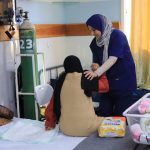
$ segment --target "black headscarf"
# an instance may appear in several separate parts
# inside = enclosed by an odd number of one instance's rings
[[[83,71],[83,69],[80,61],[79,58],[73,55],[69,55],[71,56],[66,57],[64,61],[64,65],[65,73],[71,73],[75,72],[82,73]]]

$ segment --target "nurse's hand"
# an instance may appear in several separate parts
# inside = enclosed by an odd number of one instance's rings
[[[98,63],[92,63],[91,68],[92,71],[95,71],[100,67]]]
[[[92,80],[93,78],[98,76],[97,73],[90,70],[84,72],[85,76],[86,77],[88,77],[86,78]]]

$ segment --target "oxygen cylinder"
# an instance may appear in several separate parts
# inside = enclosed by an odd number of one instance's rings
[[[28,12],[24,12],[25,14],[23,23],[21,24],[19,28],[20,44],[20,53],[23,54],[30,54],[34,55],[34,62],[32,65],[32,57],[27,56],[25,57],[21,57],[21,70],[22,70],[21,74],[22,78],[22,92],[25,93],[34,93],[34,78],[33,71],[35,71],[35,77],[36,85],[38,85],[38,65],[37,58],[36,41],[36,37],[35,28],[31,23],[28,17]],[[23,104],[23,110],[24,118],[33,119],[37,119],[35,113],[36,115],[35,104],[35,100],[34,95],[24,95],[22,96]]]

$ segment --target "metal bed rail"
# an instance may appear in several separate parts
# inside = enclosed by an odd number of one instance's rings
[[[45,69],[46,75],[47,76],[48,76],[50,82],[50,79],[57,79],[59,76],[60,72],[62,72],[64,70],[63,65],[55,65],[57,66],[53,66]],[[42,68],[40,71],[39,69],[39,80],[41,84],[41,76],[44,71]]]

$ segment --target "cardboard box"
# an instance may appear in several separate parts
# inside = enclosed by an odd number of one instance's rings
[[[124,117],[106,117],[102,122],[98,130],[98,133],[100,137],[123,137],[125,136],[126,122],[126,118]]]

